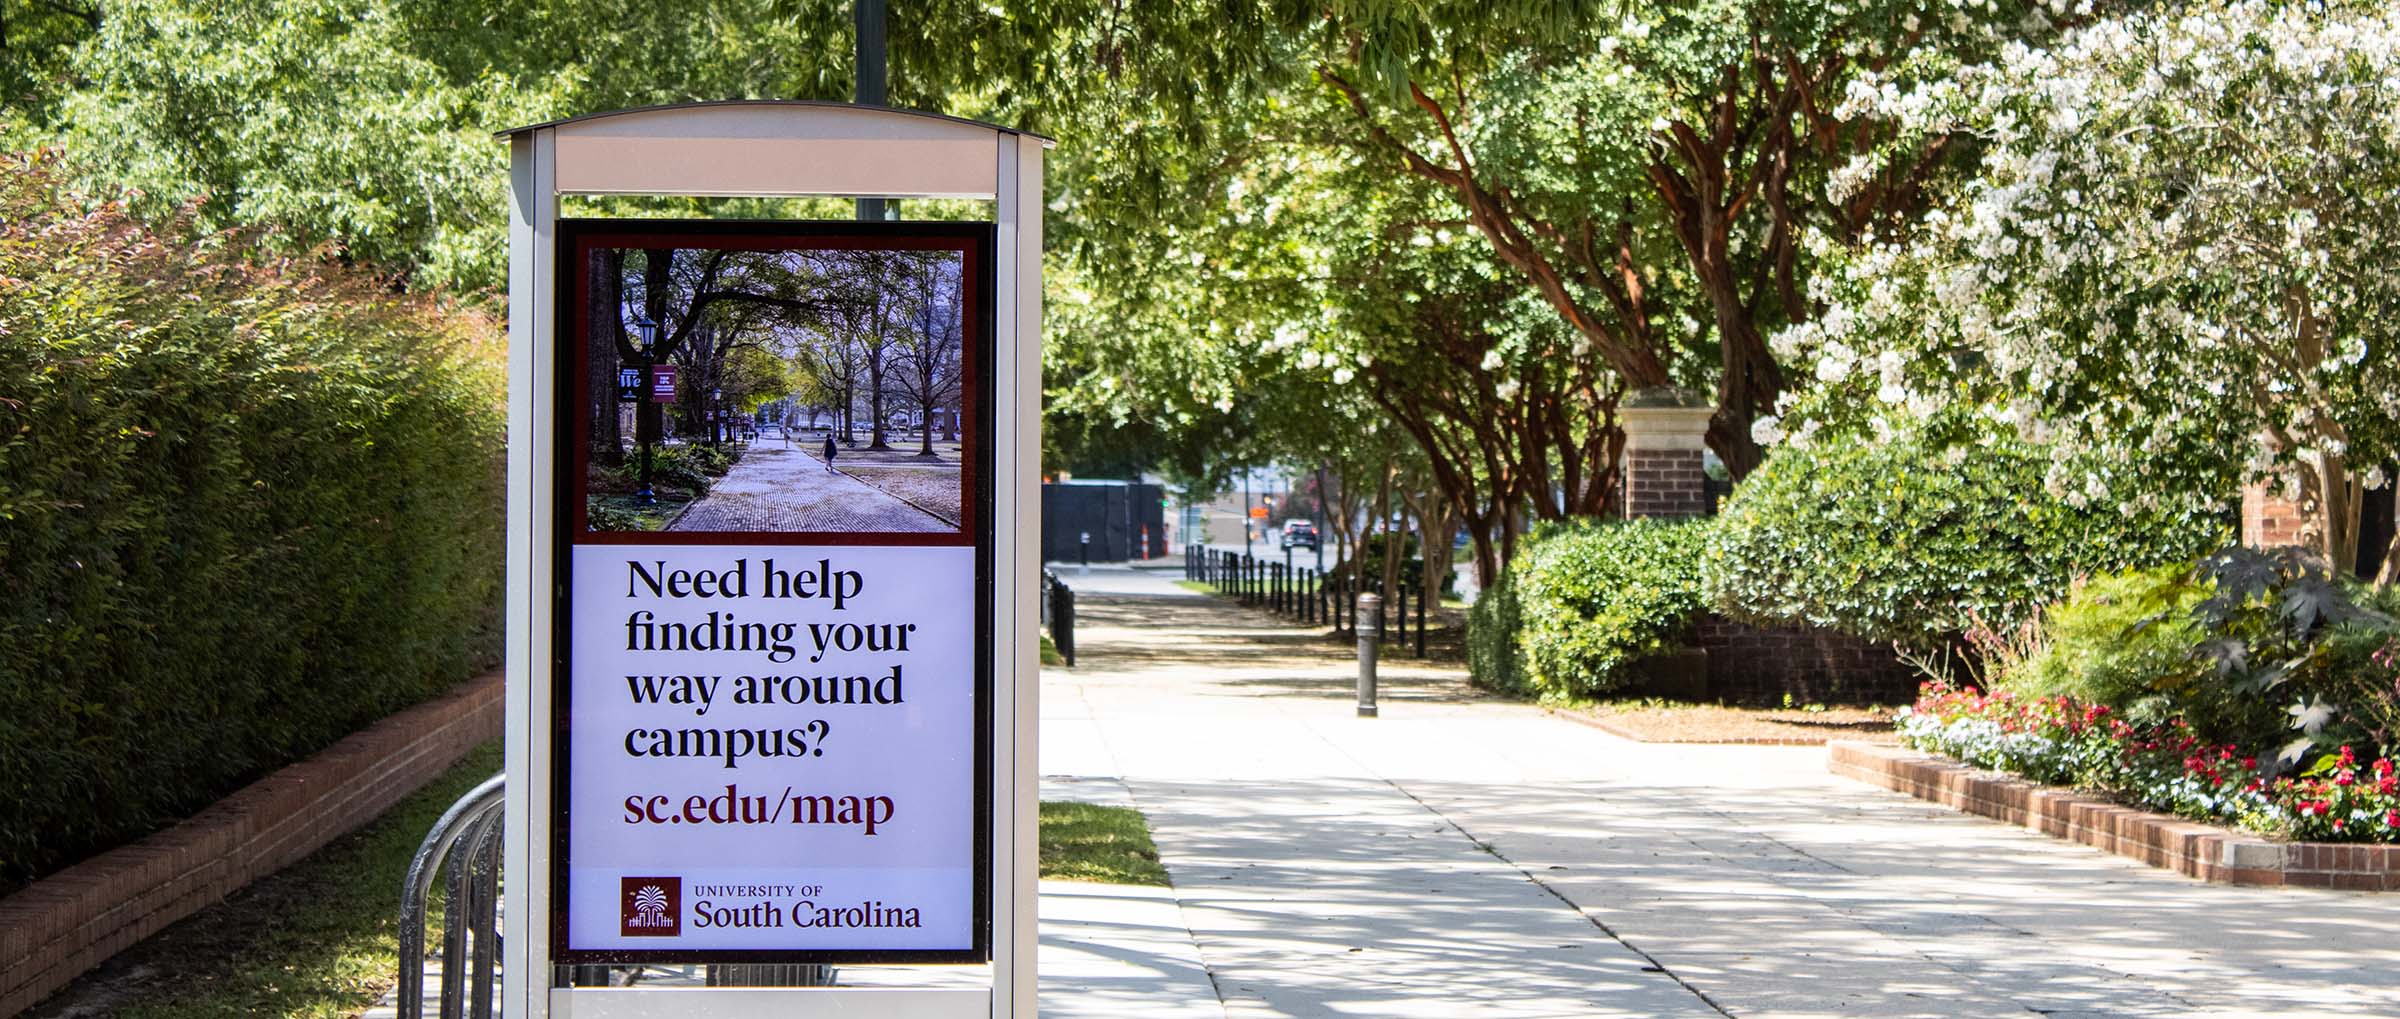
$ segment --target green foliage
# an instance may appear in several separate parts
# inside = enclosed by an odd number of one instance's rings
[[[2361,739],[2388,741],[2394,670],[2385,649],[2400,639],[2400,621],[2374,607],[2357,582],[2334,571],[2312,553],[2292,546],[2265,551],[2235,547],[2203,559],[2195,573],[2210,595],[2194,606],[2189,617],[2205,638],[2200,647],[2202,683],[2178,700],[2195,728],[2212,737],[2258,746],[2278,735],[2285,737],[2277,756],[2290,762]]]
[[[1523,625],[1523,605],[1508,571],[1503,571],[1495,583],[1481,591],[1470,608],[1466,640],[1471,680],[1477,684],[1500,693],[1523,696],[1531,692],[1517,640]]]
[[[2177,719],[2202,739],[2275,753],[2288,764],[2350,743],[2388,747],[2400,721],[2400,627],[2377,596],[2327,569],[2312,554],[2289,547],[2265,552],[2236,547],[2210,556],[2195,567],[2160,567],[2095,577],[2043,612],[2035,649],[1997,678],[1998,689],[2033,698],[2066,696],[2080,703],[2107,706],[2137,724],[2154,725]]]
[[[2400,42],[2390,4],[2233,2],[2125,5],[2041,45],[1913,87],[1900,82],[1853,94],[1850,109],[1911,124],[1910,135],[1978,138],[1970,177],[1936,191],[1937,212],[1887,243],[1862,246],[1820,271],[1811,294],[1827,311],[1774,341],[1787,360],[1858,395],[1823,409],[1882,408],[1972,391],[2021,408],[2017,421],[2040,421],[2049,441],[2152,474],[2151,490],[2167,490],[2193,472],[2276,477],[2312,509],[2308,537],[2328,559],[2347,564],[2355,553],[2359,504],[2400,450],[2400,320],[2399,221],[2385,214],[2400,198]]]
[[[86,214],[43,162],[0,160],[0,575],[13,595],[0,603],[0,880],[20,880],[179,816],[376,718],[445,689],[490,660],[502,566],[502,366],[491,321],[390,292],[349,274],[243,263],[235,238],[138,228],[116,204]]]
[[[1640,520],[1553,525],[1536,531],[1508,569],[1509,596],[1520,625],[1514,630],[1514,677],[1505,665],[1495,674],[1544,699],[1592,697],[1614,692],[1634,680],[1636,664],[1682,646],[1702,605],[1699,594],[1703,544],[1710,527],[1705,522]]]
[[[711,478],[724,477],[739,458],[738,444],[693,444],[675,448],[676,452],[702,473]]]
[[[587,507],[587,525],[593,531],[631,531],[652,529],[655,525],[651,524],[640,514],[611,502],[594,500]]]
[[[688,491],[693,499],[705,496],[711,487],[712,473],[708,468],[717,461],[706,446],[688,444],[657,448],[653,453],[651,474],[654,490],[670,486]],[[638,457],[629,459],[626,470],[638,476]]]
[[[2187,567],[2164,566],[2100,575],[2076,585],[2069,597],[2042,612],[2039,645],[2029,657],[1997,678],[1997,686],[2027,697],[2067,696],[2081,703],[2105,705],[2145,723],[2158,723],[2177,713],[2179,701],[2201,681],[2203,668],[2196,654],[2204,636],[2190,612],[2207,594],[2206,588],[2194,582]]]
[[[1927,424],[1897,432],[1884,441],[1849,435],[1783,446],[1733,493],[1708,551],[1707,598],[1726,614],[1767,625],[1816,625],[1921,649],[1937,649],[1979,623],[2006,629],[2027,616],[2082,574],[2190,560],[2228,540],[2226,523],[2209,514],[2143,506],[2132,496],[2070,499],[2048,493],[2044,481],[2050,458],[2004,429],[1962,436]]]
[[[1392,544],[1389,532],[1379,532],[1363,537],[1351,561],[1341,569],[1364,579],[1370,591],[1383,575],[1387,545]],[[1418,535],[1404,532],[1398,543],[1400,548],[1399,577],[1402,584],[1408,586],[1413,594],[1423,575],[1424,562]]]

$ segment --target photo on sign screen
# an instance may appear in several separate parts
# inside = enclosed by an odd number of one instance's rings
[[[582,247],[577,314],[589,411],[580,428],[584,532],[598,534],[964,535],[971,509],[972,289],[966,250],[956,245],[928,247],[797,236],[786,238],[625,238],[625,247],[600,242]]]

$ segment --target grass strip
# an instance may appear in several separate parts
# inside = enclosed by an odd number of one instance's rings
[[[1040,876],[1045,879],[1166,887],[1170,882],[1153,843],[1144,816],[1136,809],[1071,802],[1044,802],[1040,804],[1039,846]]]
[[[501,745],[486,744],[370,825],[128,950],[27,1015],[102,1014],[129,1019],[220,1019],[227,1016],[276,1016],[297,1019],[338,1019],[358,1015],[392,987],[397,969],[398,892],[412,854],[440,814],[460,795],[501,768]],[[1170,884],[1140,811],[1069,802],[1040,804],[1039,875],[1046,879],[1159,886]]]
[[[215,907],[202,911],[128,950],[62,993],[101,1007],[99,1013],[130,1019],[221,1019],[228,1016],[271,1016],[328,1019],[357,1015],[393,985],[397,968],[397,916],[400,887],[414,851],[440,815],[457,797],[502,768],[501,744],[487,743],[383,816],[289,868],[259,880]]]

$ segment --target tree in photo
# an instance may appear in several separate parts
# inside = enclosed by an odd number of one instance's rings
[[[1903,91],[1864,81],[1845,102],[1846,115],[1904,118],[1923,136],[1968,131],[1980,141],[1979,175],[1905,243],[1863,249],[1823,283],[1831,310],[1778,340],[1788,356],[1810,362],[1827,395],[1779,431],[1885,416],[1960,397],[1982,401],[1994,415],[2054,442],[2053,490],[2082,501],[2125,489],[2116,475],[2146,477],[2144,501],[2195,491],[2221,502],[2237,477],[2278,481],[2307,513],[2306,540],[2334,564],[2356,563],[2364,492],[2390,483],[2387,467],[2400,452],[2400,275],[2400,233],[2391,214],[2400,194],[2400,15],[2388,7],[2245,3],[2111,19],[2075,33],[2053,50],[2018,49],[1941,85]],[[2400,575],[2400,556],[2368,549],[2381,582]]]
[[[963,391],[963,313],[961,272],[964,262],[952,252],[909,252],[898,313],[905,324],[894,359],[897,387],[919,412],[920,457],[936,457],[934,445],[937,415],[948,441],[955,441]]]

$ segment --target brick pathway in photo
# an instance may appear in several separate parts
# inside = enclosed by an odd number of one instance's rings
[[[694,503],[667,529],[673,531],[940,532],[955,526],[877,488],[836,471],[828,471],[821,459],[808,449],[755,442],[725,477],[717,480],[706,497]]]

